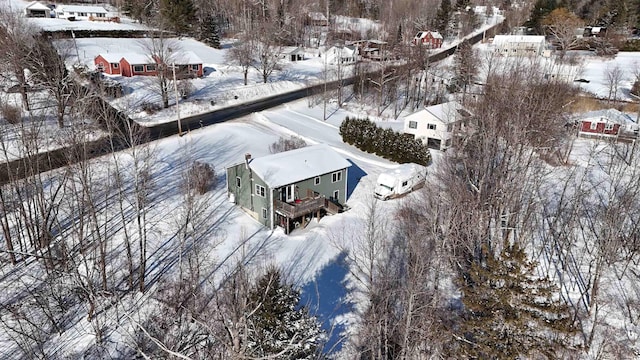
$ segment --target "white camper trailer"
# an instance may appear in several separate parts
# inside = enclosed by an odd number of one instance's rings
[[[386,200],[392,198],[408,193],[424,185],[426,172],[426,167],[412,163],[406,163],[408,164],[403,164],[380,174],[377,180],[375,191],[375,197],[382,200]]]

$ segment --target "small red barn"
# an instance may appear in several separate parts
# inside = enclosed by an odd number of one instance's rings
[[[615,109],[592,111],[581,115],[578,120],[579,124],[579,136],[586,137],[596,137],[605,138],[618,137],[624,133],[637,134],[638,126],[629,115],[626,114]]]
[[[440,33],[433,31],[422,31],[417,33],[413,40],[413,45],[422,45],[427,46],[432,49],[442,48],[443,38]]]
[[[162,61],[158,56],[151,56],[133,53],[123,54],[119,54],[111,53],[98,55],[94,61],[96,69],[110,75],[121,75],[126,77],[139,76],[154,76],[158,74],[158,68],[165,63],[167,71],[173,71],[172,66],[175,66],[176,72],[176,77],[181,78],[203,77],[204,71],[202,60],[190,51],[185,51],[172,54],[169,59]]]

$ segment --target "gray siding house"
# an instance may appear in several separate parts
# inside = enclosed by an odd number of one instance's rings
[[[346,202],[347,184],[347,170],[352,164],[327,145],[321,144],[252,159],[251,154],[246,154],[244,162],[226,168],[228,196],[230,200],[241,207],[257,220],[267,227],[274,229],[276,225],[283,227],[286,233],[299,226],[304,227],[314,216],[319,220],[325,213],[338,213]]]

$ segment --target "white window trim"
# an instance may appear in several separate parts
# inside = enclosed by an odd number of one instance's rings
[[[148,64],[150,65],[145,65],[146,71],[148,72],[155,71],[157,70],[157,66],[153,64]],[[150,66],[154,68],[152,69],[148,68],[151,67]]]
[[[267,219],[268,213],[266,208],[262,208],[262,215],[263,219]]]
[[[317,175],[314,179],[314,185],[316,186],[321,184],[321,178],[318,176]]]
[[[116,69],[119,68],[119,63],[110,63],[112,68]]]
[[[593,121],[590,124],[590,130],[596,130],[597,128],[597,122]]]
[[[237,188],[241,188],[242,186],[241,177],[237,176],[236,179],[236,186]]]
[[[435,124],[427,124],[428,131],[429,130],[435,130],[437,129],[437,125]]]
[[[332,183],[340,182],[342,179],[342,171],[339,171],[332,173]]]
[[[605,131],[610,131],[614,129],[614,124],[612,123],[606,123],[605,126]]]
[[[413,129],[417,129],[417,121],[409,121],[408,126],[408,128]]]
[[[339,199],[339,190],[334,190],[332,196],[334,200],[338,201]]]
[[[255,192],[254,190],[255,195],[262,197],[266,197],[266,189],[262,186],[258,184],[255,184]]]
[[[144,72],[144,65],[134,65],[132,66],[133,72],[138,72],[136,73],[143,72]],[[141,69],[142,70],[138,70],[135,68],[140,67]]]
[[[191,69],[194,71],[198,71],[199,69],[199,65],[195,64],[196,65],[191,65]]]

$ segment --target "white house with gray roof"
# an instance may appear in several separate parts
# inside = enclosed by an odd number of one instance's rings
[[[451,101],[445,103],[431,106],[409,115],[404,119],[404,133],[412,135],[416,139],[420,139],[430,148],[438,150],[444,150],[452,145],[453,134],[455,129],[463,124],[465,119],[472,115],[460,105],[457,101]]]
[[[327,145],[320,144],[266,156],[254,158],[249,154],[245,154],[245,161],[226,168],[228,196],[230,200],[241,207],[262,224],[272,229],[278,226],[283,227],[287,233],[299,226],[304,227],[314,216],[319,221],[323,214],[340,212],[346,202],[348,169],[352,164]]]
[[[64,19],[68,19],[73,18],[76,20],[87,20],[90,18],[107,18],[108,11],[104,7],[100,6],[74,5],[67,5],[63,4],[57,6],[55,10],[56,17]]]

